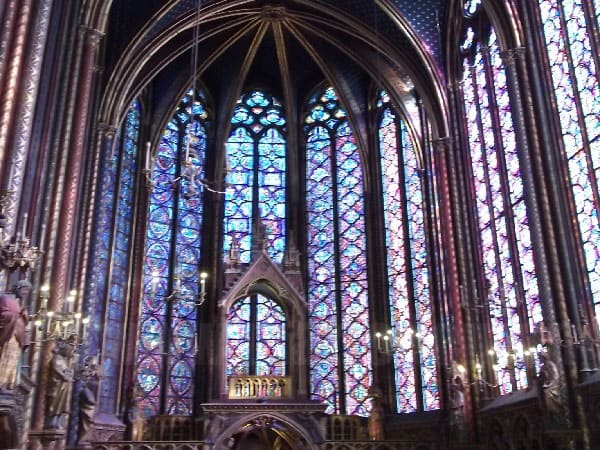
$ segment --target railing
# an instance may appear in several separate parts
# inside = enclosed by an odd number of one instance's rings
[[[94,442],[90,444],[91,450],[203,450],[206,448],[204,443],[200,441],[183,441],[175,442],[153,441],[134,442],[130,441],[113,441],[111,442]]]
[[[327,442],[320,445],[320,450],[439,450],[440,448],[437,443],[417,441],[392,441],[388,440],[384,442],[370,441],[356,441],[352,442],[348,441],[331,442]]]
[[[331,441],[345,441],[368,440],[367,420],[361,417],[349,415],[328,415],[323,418],[326,435],[326,440]]]
[[[229,386],[228,399],[280,399],[291,398],[291,382],[288,377],[278,376],[233,376],[228,379]]]

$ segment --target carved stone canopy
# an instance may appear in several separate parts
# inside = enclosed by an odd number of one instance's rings
[[[224,378],[226,364],[224,350],[226,346],[227,338],[226,334],[228,313],[233,304],[241,298],[254,294],[261,294],[277,302],[285,312],[287,327],[287,335],[286,340],[287,350],[286,354],[288,371],[286,376],[290,377],[292,397],[299,399],[306,398],[307,394],[306,388],[307,384],[306,325],[307,305],[303,296],[297,289],[295,285],[274,261],[265,252],[261,252],[250,264],[237,280],[230,285],[217,304],[222,312],[220,321],[224,322],[218,328],[221,334],[219,343],[221,367],[220,373]],[[227,380],[223,379],[219,386],[226,386]]]

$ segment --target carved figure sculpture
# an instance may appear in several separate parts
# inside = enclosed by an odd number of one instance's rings
[[[543,403],[546,413],[546,417],[550,425],[557,425],[564,421],[565,417],[563,413],[563,407],[561,403],[560,374],[557,366],[547,352],[540,353],[541,365],[539,377],[539,381],[541,385],[541,392],[543,396]]]
[[[7,389],[13,389],[16,382],[19,363],[23,349],[29,345],[29,334],[27,330],[28,316],[27,311],[23,306],[21,302],[29,295],[32,285],[26,280],[19,280],[11,293],[5,293],[0,295],[0,388]]]
[[[96,357],[87,356],[80,374],[80,378],[84,384],[79,393],[79,420],[78,441],[81,442],[85,440],[94,423],[94,417],[97,405],[96,394],[98,386],[98,366]]]
[[[142,441],[144,437],[146,421],[139,403],[140,398],[139,389],[136,385],[130,391],[129,407],[128,416],[130,431],[130,439],[133,441]]]
[[[464,408],[465,402],[464,385],[462,379],[458,374],[451,379],[449,387],[449,394],[450,417],[451,423],[454,428],[454,437],[459,441],[463,440],[465,436],[465,431]]]
[[[74,344],[68,341],[60,341],[54,350],[54,354],[51,360],[48,377],[47,397],[46,428],[53,429],[64,429],[64,416],[70,412],[69,403],[69,399],[70,389],[73,381],[72,358],[74,350]]]
[[[384,440],[384,429],[383,425],[384,419],[384,410],[381,399],[380,395],[375,395],[371,397],[371,409],[369,417],[368,426],[369,436],[370,440],[378,440],[376,441]]]

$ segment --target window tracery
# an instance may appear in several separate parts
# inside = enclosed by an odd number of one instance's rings
[[[309,111],[305,118],[306,152],[306,180],[308,293],[310,340],[310,384],[313,397],[328,403],[327,412],[332,413],[367,415],[366,397],[372,382],[371,349],[369,325],[367,267],[362,164],[354,136],[345,111],[340,105],[334,89],[330,86],[315,94],[308,103]]]
[[[139,131],[141,115],[141,103],[135,99],[131,104],[121,127],[118,132],[111,152],[107,152],[102,171],[102,187],[99,207],[96,214],[97,237],[94,247],[92,261],[92,278],[86,293],[89,303],[94,309],[87,351],[91,354],[97,354],[103,341],[103,379],[102,388],[99,394],[99,409],[103,412],[114,411],[116,400],[115,392],[119,390],[119,372],[122,356],[122,340],[126,310],[125,299],[128,295],[128,281],[135,179],[139,141]]]
[[[225,228],[223,248],[225,256],[230,250],[232,239],[236,239],[239,250],[240,262],[246,263],[250,261],[253,242],[253,231],[258,224],[259,218],[266,231],[267,249],[270,257],[281,264],[285,248],[286,230],[285,226],[286,210],[286,156],[285,119],[282,106],[276,99],[259,90],[253,90],[239,99],[231,120],[233,128],[225,147],[228,173],[226,179],[228,187],[225,199]]]
[[[198,296],[200,279],[198,270],[201,253],[202,216],[204,205],[204,195],[185,196],[188,181],[184,176],[177,184],[172,181],[181,177],[186,157],[204,179],[208,116],[202,92],[189,90],[183,97],[171,119],[163,131],[157,151],[151,178],[153,186],[149,201],[143,280],[144,291],[142,300],[136,376],[142,397],[139,404],[146,416],[163,413],[189,415],[192,411],[196,342],[196,300]]]
[[[462,43],[462,80],[471,177],[470,188],[472,195],[473,214],[477,224],[477,257],[483,272],[479,287],[489,327],[492,349],[480,349],[483,358],[490,361],[498,383],[500,392],[504,394],[527,386],[527,350],[524,346],[528,335],[542,319],[537,280],[519,159],[519,151],[515,136],[507,76],[496,33],[484,16],[480,15],[471,25],[472,31]]]
[[[591,37],[600,26],[600,6],[597,2],[587,10],[582,0],[539,0],[539,9],[546,46],[548,67],[554,90],[554,100],[562,133],[563,152],[569,179],[573,205],[578,229],[578,238],[583,251],[583,264],[586,270],[587,285],[594,305],[596,318],[600,320],[600,229],[600,92],[597,69],[599,48],[595,47]],[[595,21],[592,13],[595,9]]]
[[[263,375],[286,376],[286,318],[283,308],[275,301],[260,294],[256,294],[241,299],[234,303],[229,310],[227,319],[226,370],[227,376],[250,375]]]
[[[386,92],[381,90],[377,103],[378,113],[378,131],[383,199],[383,209],[387,255],[388,296],[393,327],[395,381],[397,412],[411,412],[419,410],[439,409],[438,374],[433,323],[426,236],[424,198],[419,161],[405,123],[396,113]]]

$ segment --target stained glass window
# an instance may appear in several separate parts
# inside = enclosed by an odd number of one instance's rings
[[[589,287],[595,308],[595,315],[600,321],[600,130],[600,90],[595,55],[599,54],[600,49],[593,44],[591,37],[599,29],[600,5],[597,1],[588,10],[584,7],[586,2],[582,0],[540,0],[539,4],[542,24],[546,42],[547,58],[554,87],[555,103],[557,107],[567,167],[570,177],[575,214],[577,219]],[[590,12],[595,9],[595,18]]]
[[[122,125],[119,130],[112,151],[106,153],[106,158],[103,162],[100,204],[95,218],[97,234],[91,264],[92,279],[88,286],[87,294],[88,304],[92,306],[93,319],[89,339],[89,354],[97,354],[102,339],[104,339],[102,364],[103,378],[99,395],[99,412],[115,412],[119,388],[119,369],[122,357],[122,341],[124,326],[130,256],[131,232],[135,186],[136,161],[138,152],[141,111],[140,103],[136,100],[130,106]]]
[[[280,305],[272,299],[257,294],[240,299],[230,308],[227,319],[226,372],[227,376],[248,375],[267,375],[284,376],[286,372],[286,323],[284,311]]]
[[[472,178],[473,207],[478,229],[478,253],[483,270],[482,297],[486,298],[486,313],[490,321],[492,353],[480,348],[483,358],[487,358],[494,369],[500,392],[504,394],[528,386],[524,341],[542,319],[537,279],[520,170],[519,151],[516,141],[506,72],[495,31],[482,21],[477,29],[472,29],[466,33],[471,44],[463,44],[463,90],[468,137],[470,166]]]
[[[387,94],[382,91],[378,100],[379,118],[379,147],[381,158],[382,184],[387,260],[388,295],[393,326],[392,337],[397,348],[394,354],[397,408],[398,412],[413,412],[419,410],[439,409],[438,372],[432,318],[432,304],[429,285],[429,268],[427,262],[427,247],[424,214],[424,197],[416,152],[404,121],[398,117]]]
[[[329,87],[313,96],[308,105],[310,110],[305,119],[306,147],[306,179],[308,290],[310,342],[310,384],[312,397],[328,403],[327,413],[366,415],[367,411],[366,396],[372,381],[371,348],[369,329],[368,294],[363,179],[361,159],[350,124],[333,88]]]
[[[200,179],[204,178],[208,117],[203,98],[201,93],[190,90],[185,94],[173,116],[164,129],[157,149],[151,177],[153,188],[150,194],[143,281],[144,289],[142,302],[138,351],[137,382],[141,390],[141,406],[146,416],[165,413],[169,414],[188,415],[192,413],[193,387],[193,377],[196,347],[196,302],[199,290],[199,263],[201,251],[202,214],[204,206],[201,186],[192,185],[188,177],[183,176],[189,170],[197,171]],[[168,374],[165,380],[161,377],[163,373]]]
[[[115,204],[116,220],[113,241],[110,286],[108,293],[106,328],[103,347],[103,377],[101,394],[105,399],[106,412],[115,410],[116,394],[119,389],[119,368],[121,364],[122,352],[122,338],[123,334],[129,270],[131,235],[133,212],[133,197],[135,185],[136,159],[138,153],[141,110],[139,102],[135,101],[130,107],[122,130],[120,154],[114,162],[119,165],[118,172],[120,176],[117,182],[119,193]]]
[[[229,251],[232,239],[236,239],[239,246],[239,255],[241,263],[249,263],[251,256],[253,231],[259,218],[266,229],[267,249],[270,257],[276,262],[281,262],[285,248],[286,186],[286,157],[285,122],[282,105],[274,98],[258,90],[250,92],[239,99],[231,119],[232,131],[226,143],[227,174],[226,181],[228,187],[225,199],[225,219],[224,250],[225,254]]]

